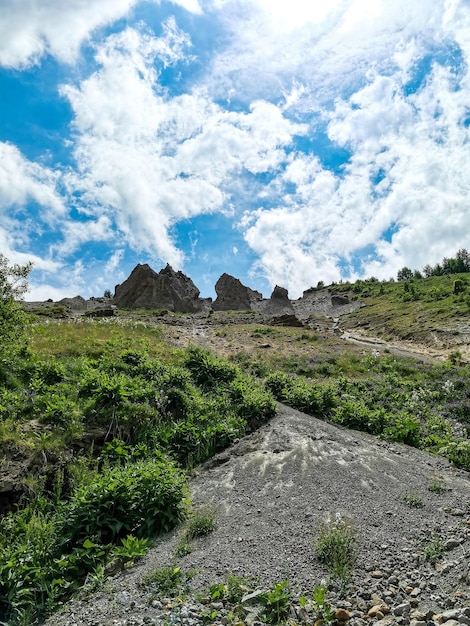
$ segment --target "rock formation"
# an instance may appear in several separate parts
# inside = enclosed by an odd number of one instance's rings
[[[225,273],[218,279],[215,288],[217,296],[211,307],[215,310],[249,310],[254,308],[258,309],[258,305],[262,300],[262,294],[243,285],[239,280]]]
[[[113,303],[119,307],[134,308],[144,308],[153,309],[157,308],[180,312],[191,313],[200,311],[204,305],[204,301],[199,298],[199,291],[191,279],[179,271],[175,272],[169,264],[157,274],[148,264],[138,264],[134,269],[128,279],[121,284],[116,286]]]
[[[350,303],[349,297],[347,295],[337,294],[332,294],[331,297],[331,302],[332,306],[341,306],[346,305]]]
[[[276,285],[271,295],[271,300],[278,300],[289,301],[288,294],[288,290],[285,288]]]

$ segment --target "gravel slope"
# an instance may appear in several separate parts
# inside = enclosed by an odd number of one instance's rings
[[[195,540],[192,553],[176,560],[182,570],[197,570],[191,582],[193,591],[206,589],[210,583],[222,581],[227,573],[256,577],[259,588],[288,579],[294,594],[307,594],[328,575],[315,556],[313,546],[321,524],[338,515],[351,519],[356,528],[360,547],[354,582],[347,598],[332,595],[332,601],[350,611],[350,624],[362,625],[371,606],[380,601],[391,611],[382,623],[408,624],[413,615],[418,626],[445,610],[456,609],[454,623],[470,624],[470,618],[459,607],[470,607],[470,476],[442,459],[402,445],[386,443],[368,435],[331,425],[279,404],[278,414],[271,422],[195,471],[190,484],[194,504],[212,503],[217,512],[215,530],[205,538]],[[149,603],[148,593],[139,583],[144,573],[172,563],[178,536],[176,532],[159,540],[146,558],[133,568],[110,579],[98,594],[75,602],[47,622],[49,626],[138,624],[167,622],[192,625],[204,622],[193,598],[183,617],[174,618],[174,606],[163,599]],[[447,551],[439,563],[432,565],[422,556],[423,542],[438,538],[446,545]],[[428,489],[436,482],[447,490],[439,494]],[[407,505],[406,497],[423,504],[420,508]]]

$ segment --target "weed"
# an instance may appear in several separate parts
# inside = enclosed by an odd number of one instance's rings
[[[350,521],[339,517],[324,524],[320,529],[319,536],[316,543],[316,554],[319,559],[327,568],[334,581],[340,583],[341,586],[348,584],[351,578],[353,569],[355,565],[357,556],[357,543],[356,530]]]
[[[312,598],[312,603],[316,616],[316,621],[320,620],[325,626],[330,626],[336,622],[335,611],[327,601],[327,587],[324,585],[318,585],[314,587]]]
[[[412,508],[423,508],[424,506],[422,499],[417,496],[413,494],[406,494],[403,499],[406,504]]]
[[[137,538],[132,535],[129,535],[121,540],[122,545],[116,548],[113,552],[114,556],[121,559],[125,564],[132,563],[137,559],[146,555],[150,545],[150,540],[143,538]]]
[[[193,510],[192,514],[187,521],[183,534],[183,538],[187,541],[190,541],[198,537],[202,537],[213,531],[215,526],[215,519],[216,511],[212,505],[204,505]]]
[[[447,489],[449,488],[445,487],[441,482],[435,481],[430,485],[428,486],[428,490],[431,492],[439,494],[443,493],[449,490]]]
[[[226,593],[227,600],[231,603],[239,603],[244,595],[253,589],[255,582],[253,578],[247,577],[243,577],[232,574],[227,574]]]
[[[166,567],[158,568],[142,577],[141,582],[142,585],[151,589],[158,595],[165,596],[172,596],[176,595],[183,585],[190,578],[190,574],[184,572],[178,567],[168,566]]]
[[[192,553],[193,547],[191,542],[182,537],[178,542],[175,548],[174,556],[178,558],[181,558]]]
[[[264,593],[259,597],[262,608],[262,615],[264,620],[272,624],[278,624],[287,618],[290,605],[291,592],[289,586],[288,581],[284,581],[279,583],[274,584],[272,588]]]
[[[445,552],[445,548],[444,544],[440,538],[430,541],[422,543],[422,553],[425,559],[433,564],[434,564],[442,558]]]

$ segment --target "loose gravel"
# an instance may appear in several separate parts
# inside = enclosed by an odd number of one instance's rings
[[[278,414],[272,421],[196,470],[190,480],[193,506],[210,505],[216,509],[215,528],[208,536],[193,540],[191,553],[176,558],[181,529],[158,540],[147,556],[133,567],[109,578],[98,592],[75,600],[47,621],[47,626],[140,626],[144,624],[164,624],[181,626],[216,625],[258,626],[262,621],[258,594],[287,579],[292,595],[289,619],[296,623],[313,623],[318,615],[309,604],[302,608],[299,596],[311,597],[313,587],[329,581],[329,574],[316,556],[315,545],[321,528],[336,518],[347,519],[356,529],[359,548],[353,579],[347,589],[330,588],[327,595],[339,625],[362,626],[373,623],[424,626],[444,623],[448,626],[470,625],[470,476],[441,458],[398,444],[392,445],[371,436],[329,424],[279,404]],[[178,567],[192,574],[185,591],[174,599],[143,583],[145,576],[164,566]],[[254,594],[235,604],[209,597],[208,586],[225,581],[228,574],[252,578]],[[443,555],[434,561],[426,558],[433,541],[445,547]]]

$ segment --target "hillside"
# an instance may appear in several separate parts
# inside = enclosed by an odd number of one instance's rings
[[[352,517],[358,536],[358,557],[346,588],[330,583],[328,601],[349,610],[356,626],[360,626],[368,603],[378,598],[390,607],[396,623],[405,623],[393,608],[410,602],[405,616],[431,602],[433,614],[470,605],[466,565],[469,538],[470,398],[467,361],[469,309],[464,293],[453,294],[455,280],[466,281],[464,277],[433,277],[412,283],[368,283],[313,289],[291,304],[294,314],[274,316],[262,302],[257,310],[204,312],[189,314],[147,309],[109,309],[109,303],[72,299],[66,303],[28,303],[30,351],[6,377],[0,400],[3,510],[0,538],[10,557],[0,569],[0,619],[5,619],[10,606],[16,607],[12,623],[34,623],[35,618],[61,606],[73,589],[105,586],[99,598],[72,605],[75,615],[56,616],[50,624],[145,623],[175,618],[173,613],[148,613],[148,597],[160,602],[161,592],[140,586],[144,570],[135,567],[106,581],[111,562],[127,564],[148,552],[148,535],[177,528],[154,546],[142,566],[147,572],[167,565],[185,572],[195,569],[192,591],[223,583],[226,574],[256,576],[255,591],[288,579],[294,594],[310,594],[312,587],[329,578],[328,569],[309,547],[328,515]],[[168,523],[149,525],[149,531],[125,518],[93,523],[101,498],[108,498],[111,477],[124,490],[137,488],[136,512],[151,492],[140,483],[163,471],[176,500],[170,505],[159,501],[138,516],[170,513]],[[181,532],[177,502],[186,476],[212,457],[189,481],[197,520],[197,503],[215,504],[215,530],[172,561]],[[83,316],[86,311],[108,307],[110,317]],[[212,621],[231,619],[218,607]],[[192,623],[208,623],[198,608]],[[134,547],[125,544],[126,533],[136,535]],[[114,598],[125,591],[123,608]],[[129,478],[137,467],[143,478]],[[21,560],[26,544],[30,561]],[[141,607],[141,613],[133,617],[133,606]]]

